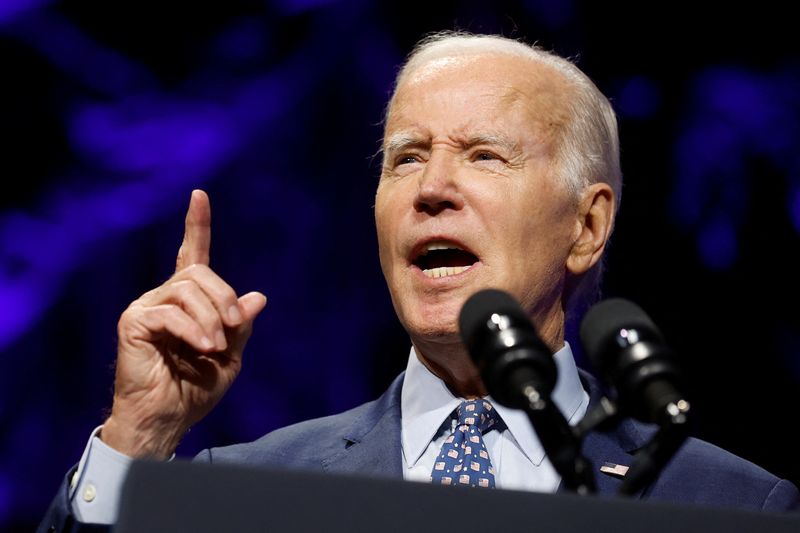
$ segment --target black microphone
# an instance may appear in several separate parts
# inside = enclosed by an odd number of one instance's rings
[[[675,416],[677,410],[688,409],[688,405],[682,392],[683,386],[680,374],[672,360],[672,352],[667,346],[661,333],[647,314],[637,305],[627,300],[616,298],[599,302],[588,311],[581,324],[580,337],[588,358],[595,366],[617,389],[619,407],[622,411],[643,422],[662,423],[665,417]]]
[[[459,316],[460,335],[479,371],[491,397],[501,404],[525,411],[555,469],[562,477],[566,488],[579,494],[595,493],[596,488],[590,464],[580,453],[580,440],[550,397],[557,381],[557,367],[551,351],[538,336],[532,323],[515,299],[505,292],[494,289],[486,289],[475,294],[466,301]]]
[[[525,392],[530,386],[540,396],[549,397],[556,383],[557,369],[551,351],[538,336],[531,322],[516,300],[506,292],[494,289],[487,289],[478,292],[469,298],[462,308],[459,318],[460,333],[463,341],[480,372],[486,387],[491,396],[501,404],[515,408],[525,408],[529,402],[529,395]]]
[[[688,437],[688,418],[690,407],[682,392],[682,380],[672,360],[672,355],[660,332],[648,315],[637,305],[623,299],[610,299],[594,305],[583,319],[580,330],[581,341],[590,360],[616,387],[620,411],[640,420],[658,424],[659,428],[652,438],[638,452],[619,489],[620,494],[629,496],[637,494],[654,481],[659,473]]]

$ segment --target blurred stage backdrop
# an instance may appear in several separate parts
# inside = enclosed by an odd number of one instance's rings
[[[210,193],[213,216],[212,266],[238,291],[262,290],[270,301],[256,324],[241,376],[216,410],[187,436],[178,453],[190,457],[204,447],[251,440],[275,428],[307,418],[335,413],[377,396],[405,364],[410,343],[396,321],[378,264],[372,207],[378,172],[382,113],[395,72],[415,41],[429,31],[455,28],[520,37],[574,58],[612,100],[620,117],[625,194],[607,265],[606,294],[628,297],[642,305],[662,328],[688,377],[697,415],[694,433],[798,483],[800,438],[787,427],[795,420],[800,380],[800,320],[797,267],[800,213],[800,55],[789,15],[762,1],[738,12],[729,4],[699,13],[697,3],[617,4],[573,0],[398,2],[315,0],[233,0],[213,3],[189,2],[2,0],[0,4],[0,118],[2,191],[0,207],[0,529],[30,529],[40,518],[67,470],[78,460],[91,430],[102,421],[111,399],[116,321],[129,302],[171,276],[191,189],[201,187]]]

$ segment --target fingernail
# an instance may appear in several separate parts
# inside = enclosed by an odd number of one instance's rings
[[[228,313],[229,319],[233,322],[238,323],[242,321],[242,317],[237,305],[234,305],[229,308]]]
[[[209,338],[205,336],[201,338],[200,343],[204,349],[211,350],[214,346],[214,344]]]
[[[226,337],[222,331],[217,331],[216,335],[217,345],[218,348],[223,349],[226,347],[227,343]]]

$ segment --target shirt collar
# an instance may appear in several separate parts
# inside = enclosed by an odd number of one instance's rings
[[[416,464],[443,424],[463,399],[454,396],[444,383],[421,363],[412,346],[401,393],[402,433],[402,443],[406,464],[410,467]],[[576,424],[584,413],[588,404],[588,397],[581,384],[570,346],[567,342],[564,347],[554,354],[558,375],[556,385],[551,396],[570,424]],[[545,456],[545,452],[524,411],[504,407],[496,402],[492,402],[514,440],[532,463],[539,465]]]

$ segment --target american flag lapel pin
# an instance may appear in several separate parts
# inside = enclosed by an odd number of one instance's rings
[[[606,474],[611,475],[615,477],[622,478],[628,473],[629,467],[624,465],[621,465],[609,462],[605,462],[600,468],[600,471]]]

